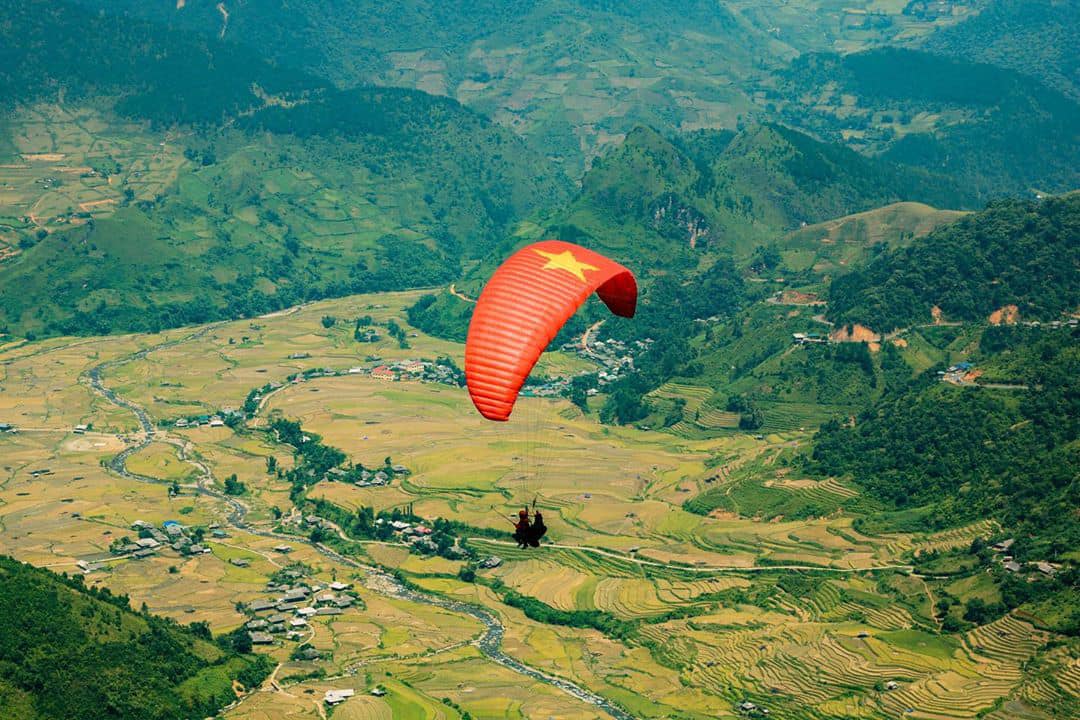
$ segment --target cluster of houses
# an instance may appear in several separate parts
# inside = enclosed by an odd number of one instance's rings
[[[1055,320],[1044,323],[1037,321],[1028,321],[1020,323],[1025,326],[1036,328],[1043,327],[1057,329],[1064,327],[1073,328],[1080,326],[1080,318],[1072,317],[1064,321]]]
[[[395,464],[378,470],[371,470],[357,466],[331,468],[327,473],[324,479],[328,480],[352,483],[359,487],[375,487],[389,485],[394,476],[411,474],[411,472],[405,465]]]
[[[375,519],[377,525],[389,525],[394,535],[420,553],[429,554],[438,552],[438,547],[430,537],[433,533],[433,529],[420,523],[414,524],[399,520],[388,520],[384,518]],[[456,538],[454,544],[445,552],[450,559],[461,559],[468,557],[468,552],[457,544]]]
[[[1010,554],[1010,550],[1015,541],[1012,537],[991,545],[991,549],[999,555],[999,561],[1005,570],[1012,573],[1019,573],[1024,569],[1024,565],[1019,562]],[[1060,566],[1056,564],[1044,561],[1039,561],[1029,564],[1044,575],[1052,577],[1059,571]]]
[[[349,591],[351,586],[347,583],[334,581],[325,586],[320,584],[308,584],[303,580],[304,572],[296,569],[286,569],[283,573],[291,582],[269,582],[265,591],[275,596],[252,601],[244,608],[251,618],[245,625],[252,643],[256,645],[273,644],[279,635],[293,641],[302,639],[312,617],[341,615],[355,603],[355,598]],[[317,659],[319,653],[312,648],[305,659]]]
[[[126,556],[136,560],[152,556],[163,550],[170,549],[185,556],[191,556],[211,553],[211,549],[202,544],[197,537],[203,533],[196,533],[190,528],[172,520],[166,521],[159,528],[143,520],[136,520],[131,527],[139,533],[137,539],[123,538],[115,541],[110,548],[110,553],[115,556]],[[210,526],[211,535],[216,538],[225,538],[228,534],[216,524]]]
[[[942,381],[957,385],[971,384],[977,376],[975,373],[975,367],[973,363],[967,361],[963,361],[952,365],[943,371],[937,371]]]
[[[220,415],[204,415],[190,417],[177,419],[173,425],[177,428],[194,428],[202,426],[211,427],[222,427],[226,426],[226,420]]]
[[[586,345],[579,341],[564,344],[559,350],[574,353],[599,365],[601,369],[597,373],[598,386],[609,385],[635,370],[635,356],[646,350],[654,341],[649,338],[628,343],[617,339],[599,340]],[[569,390],[573,378],[559,377],[540,385],[527,385],[520,394],[527,397],[553,397],[565,395]],[[594,387],[585,392],[590,397],[598,394],[599,390]]]
[[[354,367],[349,370],[349,374],[366,374],[375,379],[387,381],[396,381],[409,379],[460,386],[463,382],[463,377],[451,367],[439,363],[423,360],[410,359],[389,363],[382,363],[370,368],[360,367]]]

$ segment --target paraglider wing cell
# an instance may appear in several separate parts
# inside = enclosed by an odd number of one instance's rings
[[[633,274],[620,264],[583,247],[562,241],[550,240],[533,244],[521,249],[505,261],[490,278],[475,307],[466,342],[465,366],[468,389],[474,404],[483,416],[491,420],[504,421],[508,419],[522,385],[541,355],[569,318],[594,291],[614,314],[626,317],[634,316],[637,297],[637,285]]]

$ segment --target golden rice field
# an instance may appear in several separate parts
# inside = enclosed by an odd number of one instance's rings
[[[933,592],[982,597],[978,579],[939,581],[910,575],[912,553],[963,547],[998,530],[988,522],[933,533],[861,534],[844,511],[805,520],[755,519],[752,511],[693,514],[682,503],[707,489],[732,490],[750,476],[764,489],[858,499],[858,489],[844,481],[803,479],[777,462],[808,440],[802,433],[698,439],[597,424],[560,400],[524,399],[510,424],[482,422],[460,388],[420,382],[386,382],[359,375],[313,378],[270,393],[248,431],[214,428],[165,429],[127,462],[130,469],[164,484],[149,484],[116,475],[103,464],[138,437],[134,416],[97,396],[84,375],[94,366],[170,340],[178,343],[104,371],[106,384],[160,421],[240,407],[249,390],[309,368],[345,369],[372,362],[448,355],[461,363],[462,347],[408,329],[404,310],[419,293],[398,293],[323,302],[262,318],[217,324],[193,338],[193,328],[149,336],[73,339],[0,347],[0,421],[18,425],[20,433],[0,435],[0,549],[23,560],[73,573],[76,561],[105,558],[112,540],[131,535],[134,520],[228,526],[228,506],[194,490],[197,482],[217,486],[234,472],[246,486],[247,521],[269,531],[292,509],[288,484],[267,471],[267,459],[292,468],[292,452],[259,429],[273,415],[295,419],[356,462],[377,466],[388,456],[412,471],[386,487],[362,488],[337,482],[320,482],[309,493],[349,509],[411,507],[422,517],[451,517],[476,527],[508,529],[507,516],[535,498],[550,527],[547,547],[526,551],[492,537],[469,540],[481,556],[498,555],[502,564],[479,572],[481,579],[565,613],[587,611],[625,624],[627,635],[536,620],[485,585],[459,581],[460,561],[413,556],[400,544],[365,543],[360,558],[402,573],[422,588],[487,607],[505,626],[502,649],[530,666],[573,681],[645,718],[739,717],[738,704],[749,700],[783,718],[1044,718],[1078,700],[1080,671],[1075,643],[1037,629],[1033,618],[1014,615],[959,635],[939,634]],[[321,718],[320,699],[327,688],[354,687],[359,694],[334,711],[334,718],[461,717],[458,707],[477,718],[600,718],[602,710],[491,662],[473,643],[483,628],[470,616],[386,596],[365,585],[363,574],[297,542],[288,557],[273,550],[280,540],[234,529],[208,542],[211,553],[185,559],[169,550],[147,560],[112,560],[86,578],[182,622],[204,620],[221,633],[245,621],[235,605],[261,597],[268,577],[289,562],[306,562],[320,581],[352,581],[361,603],[342,615],[312,619],[308,641],[327,655],[318,662],[288,660],[289,643],[266,649],[282,663],[275,680],[224,714],[231,719]],[[361,346],[352,340],[352,318],[360,314],[400,323],[409,331],[409,350],[387,342]],[[548,367],[574,370],[579,359],[557,355]],[[289,680],[323,668],[330,679]],[[689,397],[685,387],[667,386],[658,393]],[[328,313],[340,318],[329,330],[319,320]],[[183,486],[179,497],[168,497],[167,482]],[[93,426],[85,435],[72,432],[76,423]],[[382,698],[368,694],[378,684],[388,691]]]

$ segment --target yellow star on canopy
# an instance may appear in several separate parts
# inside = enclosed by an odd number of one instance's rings
[[[567,250],[560,253],[551,253],[536,249],[535,252],[547,259],[547,263],[540,269],[545,270],[563,270],[572,274],[583,282],[586,282],[584,271],[589,270],[595,271],[600,269],[599,268],[580,261],[576,257],[571,251]]]

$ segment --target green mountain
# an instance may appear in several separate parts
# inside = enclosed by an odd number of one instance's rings
[[[53,171],[26,178],[24,210],[5,210],[0,229],[16,234],[9,242],[21,250],[0,267],[0,326],[19,333],[48,334],[145,330],[265,312],[319,297],[445,283],[457,275],[461,261],[485,254],[517,219],[566,196],[566,180],[514,135],[454,101],[404,89],[367,87],[340,92],[306,76],[279,71],[239,49],[135,20],[123,23],[64,3],[13,4],[2,30],[7,73],[0,81],[21,104],[8,116],[9,139],[28,158],[40,158],[38,126],[47,128],[45,150],[70,159]],[[62,72],[87,45],[101,50],[69,78]],[[74,177],[64,172],[73,159],[89,166]],[[132,155],[138,145],[153,145],[153,154]],[[80,137],[65,144],[68,130]]]
[[[1080,194],[1029,202],[1004,201],[938,230],[908,247],[881,254],[864,268],[837,278],[828,289],[829,318],[838,323],[861,323],[881,332],[932,321],[931,309],[936,305],[947,319],[981,321],[1005,306],[1016,305],[1021,318],[1053,320],[1080,307]]]
[[[0,714],[7,720],[39,720],[80,717],[107,720],[192,720],[212,715],[236,698],[233,682],[255,688],[270,672],[274,664],[267,656],[245,655],[226,648],[227,642],[213,643],[205,626],[187,628],[161,617],[130,611],[127,598],[111,595],[107,589],[95,590],[84,588],[80,577],[68,578],[0,556],[0,610],[6,626],[0,640]]]
[[[995,66],[904,49],[884,48],[850,55],[810,54],[800,57],[783,76],[778,88],[766,90],[778,114],[790,124],[811,131],[826,139],[843,140],[852,147],[953,177],[984,198],[1033,191],[1066,192],[1080,185],[1080,103],[1030,77]]]
[[[596,162],[584,179],[581,193],[551,225],[567,233],[588,238],[600,247],[630,258],[647,272],[651,261],[662,257],[665,270],[681,264],[692,268],[701,252],[720,251],[746,256],[759,244],[799,227],[906,199],[941,206],[961,207],[972,199],[948,181],[920,170],[862,156],[839,145],[819,142],[795,130],[777,125],[760,125],[739,132],[703,131],[667,138],[645,127],[634,131],[618,149]]]
[[[403,86],[452,97],[526,136],[546,152],[566,161],[567,174],[577,179],[586,156],[618,139],[637,124],[708,126],[734,126],[737,116],[751,107],[746,93],[732,83],[737,77],[755,72],[755,63],[777,51],[790,58],[790,50],[773,44],[767,33],[721,6],[704,0],[649,0],[629,4],[600,0],[467,0],[388,2],[301,0],[249,3],[190,0],[184,3],[110,0],[109,10],[148,18],[167,27],[197,32],[212,40],[248,46],[279,66],[304,69],[344,87],[368,84]],[[99,8],[103,3],[86,0],[85,4]]]
[[[930,52],[1007,68],[1038,78],[1048,85],[1080,100],[1080,5],[1066,0],[993,0],[974,17],[926,37],[921,47]]]

